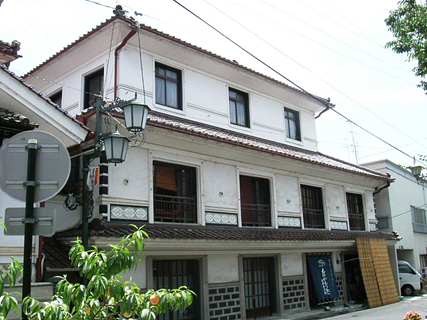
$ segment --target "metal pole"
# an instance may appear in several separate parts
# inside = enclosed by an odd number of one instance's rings
[[[32,252],[33,223],[35,223],[34,214],[34,210],[35,188],[38,184],[35,180],[37,151],[39,147],[36,139],[29,139],[27,147],[28,156],[27,167],[27,181],[25,182],[26,192],[26,197],[25,218],[23,222],[25,223],[24,244],[24,256],[23,279],[22,299],[31,295],[31,274]],[[22,316],[25,320],[27,318],[22,310]]]
[[[89,215],[89,192],[87,182],[89,171],[89,163],[91,155],[84,155],[83,158],[83,189],[82,202],[83,200],[82,209],[82,244],[86,251],[88,249],[89,226],[88,228],[89,221],[88,223]]]

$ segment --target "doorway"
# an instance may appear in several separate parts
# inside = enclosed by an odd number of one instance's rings
[[[170,310],[164,314],[159,315],[157,319],[164,320],[196,320],[201,319],[201,307],[200,303],[201,299],[200,262],[199,260],[153,260],[153,285],[155,290],[165,288],[175,289],[181,286],[186,286],[197,294],[194,298],[193,302],[183,313],[181,309],[180,311]]]
[[[271,316],[276,310],[276,288],[275,265],[275,259],[272,257],[258,257],[256,258],[243,258],[243,265],[244,281],[245,295],[246,317],[248,319],[257,319],[263,317]]]

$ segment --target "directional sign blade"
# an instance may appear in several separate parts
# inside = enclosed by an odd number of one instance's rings
[[[27,223],[34,223],[33,228],[33,235],[51,236],[55,233],[56,221],[56,210],[53,208],[34,208],[34,217],[31,221],[27,221]],[[25,208],[6,208],[5,213],[5,224],[7,229],[4,230],[4,234],[9,236],[14,235],[21,235],[21,236],[25,234]]]

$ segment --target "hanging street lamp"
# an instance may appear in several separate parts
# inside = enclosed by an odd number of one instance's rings
[[[124,162],[126,155],[130,139],[118,133],[117,126],[115,131],[107,133],[102,133],[102,122],[103,114],[112,110],[122,110],[124,115],[126,129],[132,133],[143,132],[145,128],[150,107],[137,101],[137,96],[135,92],[135,98],[130,100],[123,100],[117,99],[111,104],[107,106],[105,102],[99,97],[93,106],[96,107],[95,132],[95,150],[93,154],[85,155],[83,161],[84,174],[83,179],[84,183],[82,215],[82,245],[88,250],[90,207],[89,202],[90,202],[89,187],[87,183],[89,172],[89,165],[92,160],[100,157],[102,152],[105,151],[106,158],[107,162],[116,164]]]

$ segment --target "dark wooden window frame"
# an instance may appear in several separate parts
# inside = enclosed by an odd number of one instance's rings
[[[230,122],[231,124],[250,128],[249,103],[249,97],[248,93],[233,88],[229,88],[229,102]],[[243,107],[244,116],[240,116],[238,111],[239,105]]]
[[[84,77],[84,109],[92,107],[97,100],[98,96],[102,96],[103,92],[104,80],[104,68],[102,68],[89,74]]]
[[[56,91],[49,96],[49,98],[53,103],[57,104],[57,106],[61,108],[62,106],[62,89]]]
[[[192,304],[188,307],[184,313],[182,310],[170,310],[163,314],[158,315],[158,319],[161,320],[182,319],[195,320],[201,319],[202,311],[201,301],[202,274],[202,269],[203,264],[201,259],[158,259],[157,258],[152,260],[153,288],[156,290],[166,288],[177,288],[184,285],[197,293]]]
[[[324,229],[325,227],[325,218],[323,200],[323,195],[322,188],[313,186],[305,185],[301,185],[301,189],[302,205],[304,225],[305,228]]]
[[[365,229],[364,207],[363,204],[363,196],[360,194],[350,193],[346,193],[347,209],[349,217],[349,229],[353,231],[358,231],[356,230],[364,231]]]
[[[153,188],[154,192],[154,222],[160,222],[187,223],[197,223],[197,171],[195,167],[173,164],[154,160],[153,164],[154,184]]]
[[[156,81],[155,79],[156,94],[155,98],[156,104],[162,105],[179,110],[182,110],[182,104],[183,106],[182,99],[182,71],[164,64],[156,62],[155,65],[155,73]],[[176,85],[176,105],[170,104],[168,101],[168,84]],[[158,81],[164,82],[163,93],[161,96],[162,100],[158,99],[158,95],[160,95],[160,88],[158,88]],[[176,74],[176,77],[169,77],[167,74],[168,72]],[[164,74],[162,74],[162,70],[164,70]]]
[[[284,106],[285,119],[285,123],[286,137],[294,140],[301,141],[301,131],[300,114],[298,111],[285,107]]]
[[[271,227],[271,198],[270,179],[248,176],[244,175],[240,175],[239,179],[240,187],[240,201],[242,222],[242,226]]]

